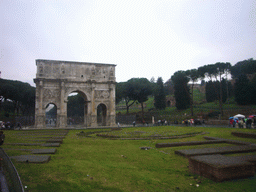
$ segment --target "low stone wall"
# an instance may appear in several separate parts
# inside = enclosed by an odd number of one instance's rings
[[[208,125],[224,125],[228,126],[229,124],[229,120],[207,120],[205,123]]]

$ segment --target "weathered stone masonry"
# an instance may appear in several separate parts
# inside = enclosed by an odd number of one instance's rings
[[[57,106],[57,118],[56,127],[67,127],[67,103],[68,95],[73,92],[79,92],[85,97],[85,106],[84,125],[91,127],[97,127],[97,106],[103,106],[104,110],[104,125],[109,126],[115,126],[115,82],[116,84],[115,75],[115,64],[103,64],[79,62],[60,61],[50,60],[36,60],[37,70],[36,78],[34,80],[36,87],[36,96],[35,119],[35,128],[45,128],[45,110],[48,104],[53,104]]]

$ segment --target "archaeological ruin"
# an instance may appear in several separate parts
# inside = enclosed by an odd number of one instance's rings
[[[76,92],[83,96],[84,100],[84,115],[83,126],[89,127],[106,126],[112,126],[116,125],[115,106],[115,64],[105,64],[81,62],[60,61],[52,60],[36,60],[37,72],[36,77],[34,81],[36,85],[36,96],[35,119],[35,128],[46,128],[46,114],[45,112],[48,105],[51,104],[55,106],[57,110],[56,114],[55,127],[59,128],[63,128],[67,127],[67,106],[68,96],[72,93]]]

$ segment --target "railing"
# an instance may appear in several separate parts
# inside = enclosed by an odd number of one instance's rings
[[[3,160],[2,161],[2,166],[4,173],[4,174],[6,178],[7,185],[9,189],[10,192],[24,192],[24,189],[18,173],[15,167],[9,157],[1,147],[0,150],[0,156]],[[4,190],[7,191],[9,190]]]

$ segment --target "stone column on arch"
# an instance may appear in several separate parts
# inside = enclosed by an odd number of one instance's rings
[[[108,112],[109,116],[109,122],[110,126],[116,126],[116,121],[115,106],[115,84],[111,83],[110,86],[109,90],[110,98],[108,99],[110,99],[109,103],[110,101],[110,105],[109,114]]]
[[[63,81],[61,81],[60,84],[61,91],[60,96],[60,113],[56,115],[60,116],[59,117],[58,120],[59,118],[59,127],[66,127],[67,125],[67,104],[65,100],[65,82]]]
[[[36,87],[36,106],[35,113],[36,111],[35,116],[35,127],[38,128],[44,128],[45,126],[45,112],[43,108],[43,82],[44,81],[40,80],[35,79]]]
[[[85,108],[84,119],[84,126],[89,127],[91,126],[91,101],[85,101],[86,103],[85,102],[85,107],[86,109]]]
[[[96,87],[94,83],[92,83],[92,87],[90,88],[92,88],[91,95],[91,102],[89,106],[91,112],[90,115],[90,121],[91,127],[97,127],[97,111],[96,106],[97,108],[95,101],[95,87]]]

